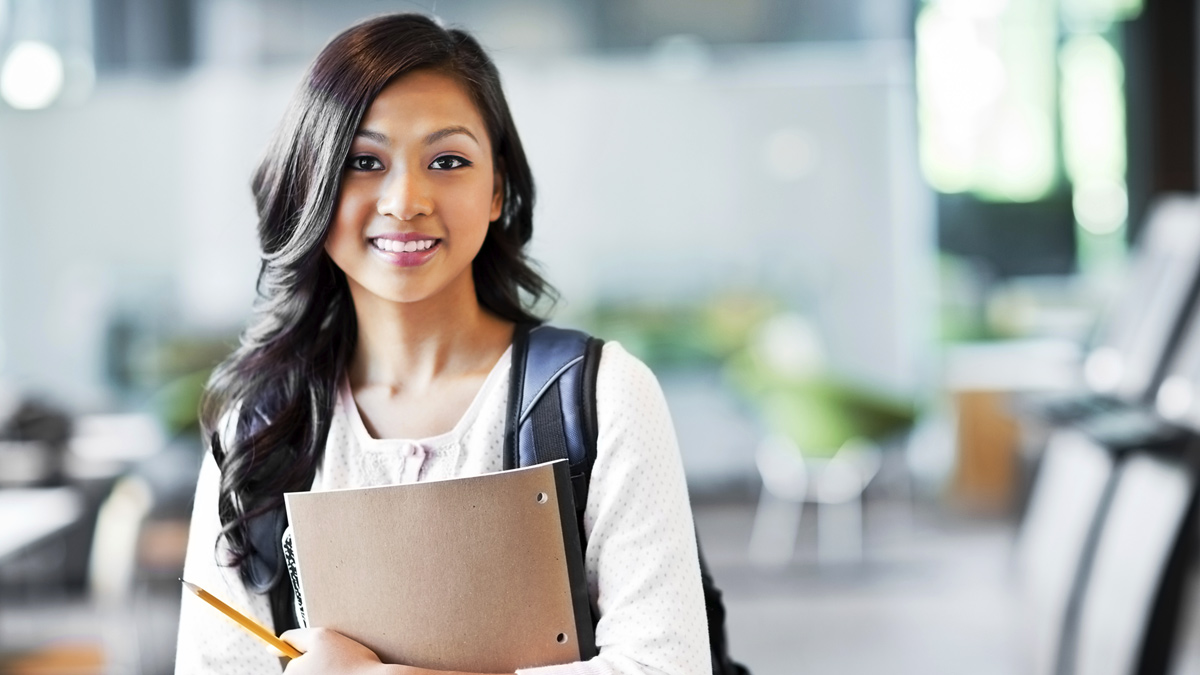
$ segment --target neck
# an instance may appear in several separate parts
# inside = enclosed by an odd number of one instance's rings
[[[473,283],[457,284],[434,297],[418,302],[404,303],[385,300],[352,283],[351,290],[357,316],[358,336],[349,374],[351,385],[356,391],[363,387],[414,388],[421,389],[439,377],[460,375],[489,369],[511,341],[512,325],[484,310],[478,303]]]

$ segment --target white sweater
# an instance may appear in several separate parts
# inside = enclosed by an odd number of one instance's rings
[[[587,541],[585,564],[590,596],[601,613],[595,634],[599,655],[586,662],[521,670],[520,675],[711,675],[707,627],[692,518],[676,438],[661,388],[649,369],[615,342],[604,346],[597,379],[598,448],[584,518]],[[481,474],[500,470],[511,355],[504,353],[459,422],[447,433],[419,440],[375,439],[367,432],[346,383],[339,392],[324,456],[312,489],[321,490],[415,482]],[[267,647],[189,593],[184,592],[176,664],[176,674],[211,673],[230,675],[280,673],[280,663]],[[198,482],[184,572],[185,577],[270,627],[272,623],[266,596],[247,591],[234,569],[216,564],[228,551],[215,548],[220,525],[217,507],[219,471],[211,455],[206,453]]]

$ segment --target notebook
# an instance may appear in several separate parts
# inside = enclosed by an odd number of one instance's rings
[[[371,648],[384,662],[442,670],[497,672],[584,660],[595,651],[568,464],[561,461],[473,477],[401,485],[286,494],[291,540],[284,548],[293,562],[302,620],[308,625],[332,628]]]

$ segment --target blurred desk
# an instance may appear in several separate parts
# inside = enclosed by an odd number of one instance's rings
[[[52,488],[0,488],[0,567],[21,560],[22,556],[36,551],[81,521],[86,515],[84,494],[74,487],[56,487]],[[99,673],[102,662],[95,650],[85,646],[52,647],[45,650],[24,651],[29,646],[18,640],[22,648],[12,652],[11,635],[0,635],[4,650],[0,654],[0,672],[7,673]],[[0,609],[9,610],[9,605],[5,602]]]
[[[960,505],[977,511],[1002,512],[1011,507],[1018,488],[1018,459],[1020,430],[1010,408],[1010,396],[1015,393],[1039,391],[1065,391],[1081,386],[1080,375],[1081,352],[1077,345],[1059,340],[1031,339],[957,344],[947,347],[944,365],[944,386],[953,398],[957,415],[958,449],[952,492]]]
[[[1082,353],[1078,345],[1058,339],[1026,339],[952,344],[946,348],[943,373],[945,385],[951,391],[1063,391],[1083,386],[1081,375]]]
[[[68,487],[29,489],[0,489],[0,566],[47,539],[67,529],[83,515],[83,498],[76,489]]]

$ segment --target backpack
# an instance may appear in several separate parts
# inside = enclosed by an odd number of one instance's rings
[[[587,502],[589,482],[597,451],[596,379],[603,341],[581,332],[543,325],[517,325],[513,340],[509,398],[504,441],[504,470],[568,458],[577,519],[580,551],[586,550],[583,516]],[[713,675],[749,675],[749,670],[729,657],[725,625],[725,612],[721,592],[717,589],[701,551],[699,559],[708,625]],[[592,627],[597,619],[596,608],[592,607]],[[586,644],[581,630],[581,644]]]
[[[569,462],[581,555],[586,548],[583,520],[591,472],[596,458],[598,430],[595,401],[596,379],[603,342],[582,332],[541,325],[519,324],[514,332],[508,409],[505,423],[503,468],[507,470],[567,458]],[[248,533],[256,551],[246,560],[250,565],[251,585],[255,591],[268,593],[276,633],[298,627],[293,600],[295,593],[279,548],[287,517],[281,509],[250,520]],[[725,608],[702,553],[699,559],[708,625],[713,675],[750,675],[747,669],[729,657],[725,626]],[[595,654],[594,627],[598,618],[595,606],[591,606],[591,625],[577,627],[584,660]]]

